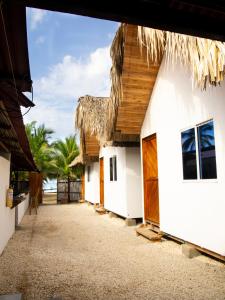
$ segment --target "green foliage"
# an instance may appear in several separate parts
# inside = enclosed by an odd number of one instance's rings
[[[76,178],[81,176],[81,172],[80,168],[70,168],[69,166],[74,159],[79,155],[79,150],[77,145],[76,142],[75,136],[70,136],[64,139],[64,141],[60,140],[57,141],[52,144],[52,146],[54,149],[55,155],[54,153],[55,167],[58,176],[62,178],[66,178],[70,177],[72,178]]]
[[[54,142],[50,143],[50,140],[54,132],[51,128],[46,128],[44,124],[37,126],[36,122],[34,121],[26,125],[26,131],[30,145],[31,151],[33,155],[36,164],[38,168],[43,174],[44,179],[50,178],[54,178],[58,177],[65,178],[71,177],[72,178],[79,178],[82,173],[82,167],[73,168],[73,169],[69,167],[70,164],[75,158],[79,153],[79,150],[76,141],[75,136],[70,136],[62,140],[58,140]]]
[[[55,177],[55,171],[53,159],[54,155],[54,150],[51,146],[49,140],[54,132],[51,128],[46,128],[44,124],[41,125],[37,127],[36,122],[34,121],[32,122],[27,124],[26,127],[26,131],[28,138],[32,154],[33,154],[34,160],[40,172],[44,173],[43,174],[44,179]]]

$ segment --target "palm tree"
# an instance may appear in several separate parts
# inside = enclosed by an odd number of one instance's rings
[[[75,178],[80,177],[80,173],[81,173],[79,169],[70,168],[69,166],[72,161],[79,155],[79,150],[77,145],[75,136],[71,135],[72,136],[66,137],[64,141],[60,140],[57,141],[52,144],[52,146],[54,149],[55,154],[54,155],[54,163],[56,172],[58,175],[58,177],[65,178]]]
[[[33,121],[30,123],[26,124],[26,131],[28,138],[32,154],[33,154],[34,160],[38,168],[43,175],[43,177],[45,180],[49,177],[55,177],[55,172],[53,162],[53,153],[54,153],[53,149],[50,144],[49,140],[54,132],[51,128],[46,128],[44,124],[41,125],[37,127],[36,122],[37,121]]]
[[[210,122],[198,127],[198,138],[199,148],[208,148],[206,147],[214,146],[214,135],[213,122]],[[183,132],[182,133],[182,147],[184,152],[192,152],[196,150],[196,144],[195,146],[196,141],[195,132],[194,128],[192,128]]]
[[[187,130],[183,132],[182,133],[182,144],[183,152],[191,152],[196,150],[195,139],[195,132],[194,128]]]

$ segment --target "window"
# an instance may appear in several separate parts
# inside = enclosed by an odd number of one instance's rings
[[[112,156],[114,157],[110,157],[109,161],[110,167],[110,181],[117,181],[117,161],[116,156]]]
[[[183,170],[183,179],[217,179],[216,162],[215,142],[214,133],[214,125],[212,120],[210,121],[196,126],[181,133],[182,150]]]
[[[197,172],[196,153],[196,149],[195,134],[195,130],[196,129],[192,128],[181,133],[182,147],[183,168],[183,179],[197,179]]]
[[[204,124],[198,127],[198,138],[199,158],[199,162],[200,178],[202,179],[206,179],[217,178],[216,161],[215,145],[213,121]]]
[[[90,178],[91,168],[90,166],[87,166],[87,181],[90,182]]]

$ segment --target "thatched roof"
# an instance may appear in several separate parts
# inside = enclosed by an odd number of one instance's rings
[[[225,68],[225,43],[223,42],[206,39],[164,31],[147,28],[139,26],[138,29],[138,40],[141,47],[147,47],[148,59],[153,63],[164,54],[165,54],[167,62],[175,63],[179,61],[185,66],[190,67],[192,73],[193,83],[197,86],[205,89],[209,85],[213,85],[215,86],[224,80]]]
[[[225,43],[217,41],[180,34],[166,31],[153,29],[145,27],[138,26],[138,33],[136,39],[140,47],[140,56],[144,47],[147,63],[150,65],[159,64],[164,54],[167,62],[175,63],[179,60],[184,66],[188,66],[191,70],[194,85],[204,89],[209,85],[216,85],[224,80],[225,68]],[[117,108],[122,98],[122,87],[121,80],[124,56],[124,48],[126,29],[127,24],[121,24],[117,32],[111,47],[111,55],[113,64],[111,72],[112,89],[111,90],[111,98],[114,102],[114,106]]]
[[[78,101],[79,102],[76,110],[76,114],[75,125],[77,129],[81,132],[81,131],[85,134],[95,135],[99,140],[106,139],[111,133],[111,127],[108,120],[109,110],[109,97],[94,97],[89,95],[85,95],[87,96],[80,97]]]
[[[83,165],[84,163],[83,157],[80,153],[71,163],[69,166],[70,167],[74,167],[80,164]]]
[[[78,105],[76,111],[75,125],[78,130],[80,134],[80,140],[81,142],[80,147],[82,160],[84,161],[84,156],[88,155],[87,151],[87,141],[90,140],[90,137],[95,137],[100,144],[101,144],[110,139],[113,131],[114,123],[114,118],[111,116],[114,115],[113,106],[111,106],[110,98],[106,97],[97,97],[86,95],[87,96],[80,97],[78,101]],[[96,139],[92,138],[92,142]]]

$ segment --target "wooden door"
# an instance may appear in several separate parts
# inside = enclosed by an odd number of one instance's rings
[[[159,225],[159,207],[158,184],[158,173],[157,150],[157,142],[156,133],[142,140],[143,165],[144,190],[144,201],[145,219]]]
[[[82,182],[81,189],[81,200],[85,200],[85,169],[84,171],[81,178],[81,184]]]
[[[100,158],[100,203],[103,207],[104,205],[104,158]]]

